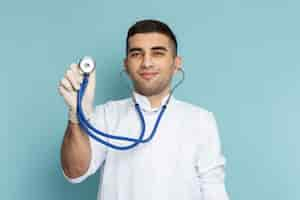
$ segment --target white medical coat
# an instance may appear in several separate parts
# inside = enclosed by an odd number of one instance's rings
[[[91,147],[91,161],[88,169],[82,176],[72,179],[63,174],[68,181],[72,183],[80,183],[89,176],[93,174],[103,165],[102,175],[100,180],[97,200],[229,200],[224,184],[224,171],[225,159],[222,153],[218,131],[214,115],[201,107],[178,100],[172,95],[170,101],[162,117],[155,136],[149,143],[141,143],[133,149],[125,151],[119,151],[108,148],[94,140],[89,135],[89,140]],[[91,122],[96,128],[109,134],[126,136],[138,138],[141,130],[141,122],[135,109],[132,98],[127,98],[119,100],[109,101],[104,104],[96,106],[95,112],[92,114]],[[163,100],[161,106],[157,108],[152,108],[148,98],[134,91],[133,94],[140,106],[145,119],[146,129],[144,139],[150,135],[163,104],[166,103],[167,95]],[[118,141],[101,138],[117,145],[127,145],[133,143],[126,141]]]

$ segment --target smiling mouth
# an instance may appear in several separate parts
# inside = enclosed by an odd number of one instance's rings
[[[147,72],[148,73],[144,72],[146,73],[141,73],[140,76],[144,79],[149,80],[156,76],[157,75],[159,74],[156,72],[151,72],[153,73]]]

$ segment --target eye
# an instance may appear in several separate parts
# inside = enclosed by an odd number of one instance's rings
[[[162,56],[166,53],[159,51],[155,51],[153,54],[156,56]]]
[[[132,57],[136,57],[140,55],[140,53],[138,52],[134,52],[129,55]]]

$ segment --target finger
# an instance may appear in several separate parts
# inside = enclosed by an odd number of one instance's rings
[[[75,76],[76,80],[78,83],[78,84],[82,84],[81,83],[83,79],[83,74],[79,68],[79,65],[74,63],[70,66],[70,68]]]
[[[70,92],[74,91],[74,90],[70,82],[68,82],[70,81],[65,78],[64,78],[60,81],[60,85],[66,89],[66,90]]]
[[[91,81],[95,81],[96,77],[96,68],[90,73],[89,77]]]
[[[58,87],[58,91],[61,96],[66,96],[70,93],[69,92],[64,86],[60,85]]]
[[[75,77],[76,77],[71,69],[67,70],[65,77],[69,80],[72,86],[75,90],[79,90],[79,84],[76,79]]]
[[[77,72],[78,70],[78,72],[82,77],[84,73],[80,68],[78,63],[72,63],[70,67],[72,70],[74,68]]]
[[[76,96],[73,96],[75,95],[71,93],[65,88],[61,85],[59,85],[58,90],[59,94],[62,96],[63,96],[64,99],[68,106],[75,107],[76,107]]]

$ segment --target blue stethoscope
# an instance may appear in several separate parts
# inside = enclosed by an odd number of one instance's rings
[[[106,146],[116,150],[128,150],[133,148],[141,143],[145,143],[150,141],[154,137],[161,119],[165,111],[170,100],[172,94],[175,89],[184,79],[184,71],[180,68],[183,76],[181,81],[179,81],[171,91],[169,96],[166,102],[163,106],[158,116],[153,129],[149,137],[145,139],[144,138],[146,126],[145,124],[145,120],[139,105],[133,94],[132,97],[134,102],[135,108],[139,116],[141,123],[141,132],[139,138],[134,138],[121,136],[117,136],[102,132],[91,125],[84,115],[82,108],[82,99],[84,95],[85,90],[88,84],[89,74],[95,69],[96,65],[94,60],[90,57],[85,56],[81,59],[79,63],[80,70],[83,72],[83,80],[80,86],[80,88],[77,94],[77,116],[81,127],[85,132],[87,134],[94,139],[99,142]],[[112,139],[132,142],[132,144],[123,146],[116,145],[108,142],[96,136],[91,131],[95,132],[95,133],[104,137]]]

